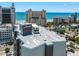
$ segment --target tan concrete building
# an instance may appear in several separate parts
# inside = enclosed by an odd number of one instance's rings
[[[26,21],[30,23],[36,23],[38,25],[44,26],[46,23],[46,12],[43,8],[42,11],[32,11],[32,9],[28,9],[30,10],[26,11],[27,15],[26,13]]]

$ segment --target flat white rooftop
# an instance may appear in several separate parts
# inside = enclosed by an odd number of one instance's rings
[[[0,27],[0,31],[11,30],[12,30],[12,25],[10,24],[1,24]]]
[[[10,24],[2,24],[1,23],[0,28],[11,27],[13,26]]]
[[[67,40],[63,37],[61,37],[55,33],[56,32],[46,30],[44,27],[40,27],[39,25],[39,33],[41,34],[35,34],[24,36],[23,37],[20,33],[19,36],[16,38],[19,38],[23,43],[22,47],[23,46],[27,48],[30,48],[31,49],[39,46],[45,44],[50,45],[54,43],[52,42],[60,42],[65,41]]]

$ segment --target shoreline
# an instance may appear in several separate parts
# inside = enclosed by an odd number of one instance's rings
[[[25,20],[16,20],[16,23],[25,23]],[[53,19],[48,19],[45,21],[49,22],[53,22]],[[79,20],[79,18],[76,19]]]
[[[25,20],[16,20],[16,23],[21,23],[21,24],[25,23]],[[45,20],[48,22],[53,22],[53,20],[51,19],[49,20]]]

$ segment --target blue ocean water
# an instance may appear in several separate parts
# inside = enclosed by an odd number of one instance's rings
[[[57,12],[59,13],[55,12],[57,13],[54,12],[50,12],[52,13],[46,13],[47,20],[50,21],[48,20],[52,21],[53,19],[53,17],[58,17],[56,16],[60,17],[63,17],[64,18],[69,16],[73,14],[74,13],[63,13]],[[19,21],[25,21],[26,17],[26,13],[24,12],[16,12],[16,20]],[[79,13],[77,13],[77,19],[79,19]]]

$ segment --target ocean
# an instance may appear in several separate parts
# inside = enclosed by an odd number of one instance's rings
[[[65,18],[75,13],[66,13],[62,12],[64,13],[57,12],[53,12],[49,13],[50,12],[46,13],[47,22],[48,21],[53,21],[53,17],[61,17]],[[26,20],[26,13],[24,12],[16,12],[16,21],[20,22],[18,21],[23,22]],[[79,20],[79,13],[77,13],[77,20]]]

